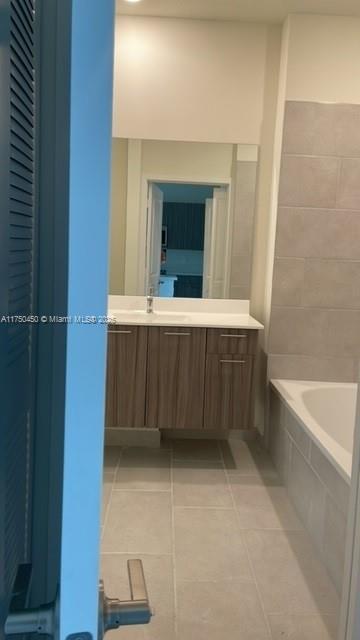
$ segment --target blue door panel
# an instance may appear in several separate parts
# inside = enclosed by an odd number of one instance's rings
[[[0,547],[0,638],[3,633],[3,624],[15,575],[19,564],[30,560],[31,534],[31,484],[33,432],[34,428],[33,410],[35,326],[18,322],[14,316],[27,316],[34,313],[36,306],[36,258],[35,159],[35,129],[33,116],[35,108],[35,7],[32,0],[0,0],[0,170],[0,398],[1,402],[0,425]]]

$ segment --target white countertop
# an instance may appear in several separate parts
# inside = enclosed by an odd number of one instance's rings
[[[109,308],[108,312],[109,322],[124,325],[169,326],[176,326],[220,328],[251,329],[259,330],[263,329],[263,325],[250,315],[248,311],[249,307],[249,301],[219,300],[171,299],[161,298],[154,298],[152,313],[146,313],[146,297],[109,296]]]

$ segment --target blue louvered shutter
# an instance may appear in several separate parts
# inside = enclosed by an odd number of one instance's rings
[[[35,257],[36,251],[35,192],[35,8],[33,0],[0,0],[0,234],[0,382],[1,404],[0,453],[0,547],[1,635],[7,601],[18,565],[29,560],[30,538],[31,458],[33,422],[32,409],[36,324],[16,321],[15,316],[27,317],[35,314]]]

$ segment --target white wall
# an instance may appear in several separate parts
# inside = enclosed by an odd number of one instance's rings
[[[113,133],[115,137],[168,140],[241,143],[259,144],[262,116],[267,37],[268,27],[264,25],[230,22],[118,16],[116,21],[114,83],[114,112]]]
[[[127,192],[128,154],[128,140],[112,139],[112,172],[111,185],[112,189],[111,208],[110,245],[109,293],[115,295],[121,295],[124,293],[125,281],[125,256],[126,234]]]
[[[142,144],[142,173],[151,177],[163,176],[173,181],[189,178],[207,181],[213,177],[219,181],[220,176],[225,180],[231,179],[233,155],[233,145],[229,144],[199,143],[180,142],[153,140],[145,140]]]
[[[336,16],[308,15],[292,15],[288,17],[289,27],[289,36],[286,93],[286,100],[351,103],[360,104],[360,18]]]
[[[258,181],[257,200],[254,229],[253,263],[251,289],[251,312],[263,323],[265,314],[265,297],[268,242],[271,204],[273,195],[273,186],[275,135],[279,87],[279,73],[281,53],[282,29],[279,25],[269,28],[267,52],[267,64],[265,82],[263,117],[261,132]]]
[[[281,27],[275,26],[268,33],[267,64],[264,97],[264,114],[261,132],[257,202],[254,225],[254,236],[250,307],[251,313],[265,325],[265,331],[261,332],[259,338],[259,353],[256,364],[255,375],[255,397],[254,424],[262,432],[264,428],[266,403],[267,331],[268,323],[267,319],[269,303],[267,297],[270,281],[268,277],[270,252],[269,245],[270,230],[274,219],[273,213],[277,207],[277,187],[279,171],[279,166],[277,161],[280,157],[282,123],[281,110],[279,113],[279,105],[283,104],[284,76],[286,66],[283,61],[282,51],[284,47],[283,36]],[[279,61],[283,62],[281,70]]]

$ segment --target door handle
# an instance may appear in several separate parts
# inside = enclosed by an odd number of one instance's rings
[[[122,601],[118,599],[109,598],[105,595],[103,582],[100,580],[99,595],[99,621],[98,640],[102,640],[106,632],[110,630],[116,629],[121,626],[144,624],[149,623],[153,614],[149,602],[143,568],[141,560],[128,560],[128,570],[130,590],[131,596],[129,600]]]
[[[122,335],[127,334],[132,334],[132,331],[130,330],[108,330],[107,334],[118,334]]]
[[[150,607],[143,569],[142,560],[128,560],[128,570],[130,589],[130,599],[124,601],[108,598],[105,594],[103,580],[99,585],[98,639],[103,640],[105,633],[120,626],[146,624],[150,622],[153,613]],[[59,624],[59,595],[54,602],[32,609],[26,608],[26,602],[29,590],[31,575],[31,565],[20,565],[15,580],[9,612],[6,619],[4,631],[6,635],[20,635],[30,633],[55,637]],[[80,640],[88,640],[89,633],[80,632],[75,636]]]
[[[220,337],[223,338],[231,338],[246,339],[248,336],[245,334],[221,334]]]
[[[164,334],[166,336],[191,336],[191,333],[189,332],[175,332],[165,331]]]

